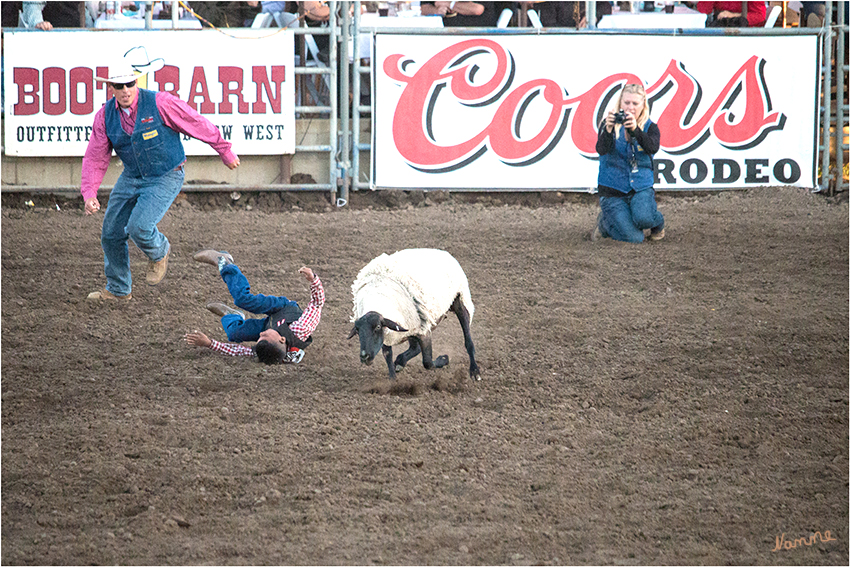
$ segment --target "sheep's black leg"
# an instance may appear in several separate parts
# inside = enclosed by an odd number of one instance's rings
[[[475,350],[470,331],[470,317],[468,311],[463,305],[458,294],[453,303],[451,309],[457,316],[463,332],[465,347],[468,353],[470,361],[470,377],[476,380],[480,380],[480,370],[475,360],[474,354]]]
[[[411,359],[418,355],[421,351],[421,347],[419,341],[414,337],[409,337],[408,341],[409,345],[409,349],[397,356],[395,363],[395,368],[396,372],[400,372]]]
[[[389,379],[395,379],[396,375],[395,370],[392,359],[392,346],[382,345],[382,351],[384,355],[389,371]]]
[[[441,368],[449,364],[449,359],[448,355],[442,355],[433,360],[432,359],[432,348],[431,337],[430,336],[420,337],[418,338],[421,348],[423,364],[426,369],[437,368]]]

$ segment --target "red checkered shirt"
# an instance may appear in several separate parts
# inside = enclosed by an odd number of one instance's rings
[[[311,284],[311,300],[299,319],[288,326],[295,336],[302,340],[306,340],[313,332],[317,326],[320,320],[322,307],[325,301],[325,296],[323,286],[318,276],[315,276]]]
[[[255,354],[252,348],[239,344],[221,342],[211,339],[210,349],[231,356],[252,356]]]
[[[311,284],[311,300],[299,319],[288,326],[300,340],[306,340],[313,332],[320,321],[321,311],[325,301],[324,289],[320,279],[316,276]],[[211,339],[210,349],[231,356],[251,356],[255,354],[253,348],[238,344],[221,342]]]

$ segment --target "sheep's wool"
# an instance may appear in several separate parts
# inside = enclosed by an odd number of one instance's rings
[[[353,321],[369,311],[374,311],[408,329],[409,333],[385,332],[385,344],[392,345],[398,344],[411,335],[428,335],[450,308],[455,298],[460,294],[462,303],[468,311],[471,321],[474,311],[467,278],[457,260],[446,251],[435,249],[406,249],[390,255],[382,254],[371,261],[360,271],[352,286],[354,301],[354,312]]]

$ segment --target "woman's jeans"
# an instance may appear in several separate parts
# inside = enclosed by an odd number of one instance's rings
[[[660,230],[664,225],[664,218],[657,208],[654,189],[650,188],[642,191],[626,194],[621,197],[610,197],[600,196],[601,218],[599,222],[600,231],[605,236],[620,241],[639,243],[644,240],[644,229]]]
[[[282,296],[268,296],[261,294],[253,294],[247,279],[235,264],[226,264],[221,271],[221,277],[226,284],[236,306],[254,314],[269,314],[285,307],[293,302]],[[237,314],[226,314],[221,319],[221,323],[230,342],[258,341],[260,334],[265,328],[268,317],[262,318],[245,318]]]
[[[181,190],[184,179],[184,172],[182,167],[158,177],[143,179],[121,174],[110,193],[103,223],[101,241],[104,254],[105,273],[107,281],[106,288],[112,295],[121,296],[129,294],[132,290],[128,241],[128,236],[151,261],[159,261],[168,253],[170,246],[168,239],[158,230],[157,226]]]

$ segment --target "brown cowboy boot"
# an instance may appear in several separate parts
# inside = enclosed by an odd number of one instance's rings
[[[150,285],[157,285],[164,277],[166,273],[168,264],[168,259],[171,251],[169,245],[169,249],[161,260],[155,262],[151,261],[149,262],[146,275],[146,282]]]

